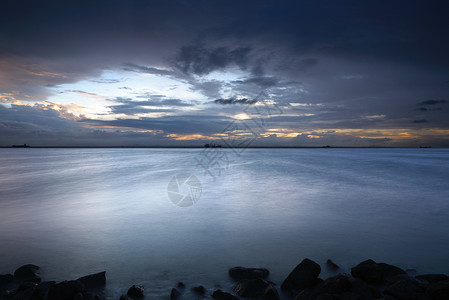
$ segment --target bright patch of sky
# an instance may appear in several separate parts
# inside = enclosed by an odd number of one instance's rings
[[[153,95],[161,95],[166,98],[170,99],[179,99],[184,101],[201,100],[206,100],[205,96],[193,90],[189,84],[184,82],[158,75],[127,71],[106,70],[100,77],[92,78],[73,83],[60,85],[50,88],[55,93],[47,99],[50,102],[66,105],[73,103],[83,107],[82,111],[74,112],[92,116],[99,114],[104,114],[109,112],[108,106],[117,104],[113,99],[120,98],[128,98],[137,101],[144,101]]]

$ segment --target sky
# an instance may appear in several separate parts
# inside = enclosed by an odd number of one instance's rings
[[[244,1],[183,1],[144,1],[126,0],[90,1],[42,1],[6,0],[0,2],[0,147],[26,143],[32,146],[200,146],[207,143],[260,146],[294,146],[417,147],[422,146],[449,147],[449,1],[350,0]]]

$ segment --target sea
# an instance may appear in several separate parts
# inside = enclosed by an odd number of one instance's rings
[[[0,274],[12,273],[19,266],[30,263],[40,266],[42,279],[60,281],[106,270],[107,282],[105,293],[107,298],[116,299],[135,283],[144,286],[148,298],[167,299],[171,289],[181,280],[186,286],[185,298],[193,297],[188,288],[203,284],[209,294],[216,289],[231,291],[234,284],[227,274],[229,268],[236,266],[263,267],[270,270],[270,281],[280,284],[294,267],[306,257],[322,265],[321,278],[333,275],[333,271],[326,268],[326,260],[330,259],[340,266],[339,272],[349,272],[353,266],[366,259],[389,263],[419,274],[430,273],[449,273],[449,149],[423,148],[263,148],[257,149],[191,148],[0,148]]]

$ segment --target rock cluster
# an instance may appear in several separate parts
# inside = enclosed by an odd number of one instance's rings
[[[360,263],[352,268],[350,274],[340,274],[324,279],[319,278],[321,271],[320,265],[313,261],[306,258],[291,271],[279,287],[269,280],[269,270],[262,268],[247,268],[239,266],[229,269],[228,275],[236,282],[232,291],[224,291],[220,289],[209,290],[202,285],[190,287],[190,290],[195,299],[210,298],[217,300],[230,300],[249,299],[272,300],[288,299],[299,300],[438,300],[449,300],[449,277],[443,274],[430,274],[418,275],[389,264],[367,260]],[[39,274],[39,267],[34,265],[24,265],[16,270],[13,274],[0,275],[0,299],[25,300],[105,300],[103,290],[106,283],[106,273],[102,272],[86,276],[74,280],[58,282],[42,281]],[[152,299],[145,293],[144,286],[134,285],[128,289],[126,294],[121,295],[120,300]],[[171,300],[189,299],[190,295],[185,293],[186,284],[179,282],[171,290],[167,297]],[[341,268],[329,259],[325,265],[335,272]]]

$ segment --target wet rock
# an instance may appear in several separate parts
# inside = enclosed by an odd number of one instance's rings
[[[364,261],[359,264],[351,269],[351,273],[353,277],[358,278],[368,283],[380,283],[384,280],[383,272],[381,268],[377,263],[370,259],[365,261]]]
[[[280,299],[279,294],[275,287],[272,285],[270,285],[266,290],[263,296],[262,295],[262,299],[267,300],[278,300]]]
[[[390,295],[395,297],[400,300],[411,300],[418,299],[420,294],[424,294],[425,291],[425,287],[417,281],[411,278],[407,279],[404,279],[396,282],[390,285],[384,290],[384,294]]]
[[[176,286],[177,288],[184,289],[185,288],[185,284],[182,282],[177,282]]]
[[[133,299],[140,299],[144,297],[144,287],[143,287],[139,285],[134,285],[130,287],[127,292],[127,296]]]
[[[415,276],[416,279],[423,280],[431,284],[441,281],[448,280],[448,276],[447,276],[443,274],[425,274],[421,275]]]
[[[321,271],[321,267],[318,264],[311,260],[306,258],[299,264],[295,268],[288,276],[284,281],[280,287],[285,290],[290,290],[295,289],[293,290],[301,291],[306,288],[312,286],[316,283],[317,278]]]
[[[374,296],[372,292],[372,288],[366,283],[363,280],[355,278],[351,285],[351,287],[350,292],[355,293],[353,294],[359,295],[360,300],[371,300],[374,298],[380,298],[381,297],[380,292],[376,293],[375,297]]]
[[[340,274],[329,278],[325,280],[321,283],[316,286],[314,290],[315,294],[319,295],[322,294],[338,294],[343,293],[350,290],[351,286],[351,283],[348,276]]]
[[[239,298],[229,293],[221,291],[219,288],[218,290],[214,291],[211,297],[216,300],[239,300]]]
[[[8,284],[12,282],[13,282],[14,278],[15,277],[11,274],[6,274],[4,275],[0,275],[0,287]]]
[[[126,295],[122,294],[119,299],[120,300],[132,300],[132,298],[131,298]]]
[[[239,296],[244,297],[258,298],[263,296],[267,291],[267,289],[272,285],[266,281],[262,279],[258,278],[257,279],[245,280],[238,282],[234,288],[234,290]]]
[[[340,267],[330,259],[329,258],[326,262],[326,267],[331,270],[334,271],[338,270]]]
[[[203,287],[205,286],[199,286],[191,288],[192,291],[199,295],[204,295],[206,291],[207,290]]]
[[[439,281],[430,285],[427,290],[428,294],[432,297],[433,300],[445,300],[449,299],[449,280],[445,280],[443,281]]]
[[[408,276],[405,271],[400,268],[393,265],[388,264],[384,263],[378,263],[378,265],[382,271],[384,279],[387,283],[388,284],[398,281],[402,279],[406,279]]]
[[[176,288],[172,288],[172,289],[170,293],[170,300],[174,300],[178,299],[181,294]]]
[[[29,264],[22,266],[15,271],[14,274],[14,279],[19,282],[32,281],[30,282],[40,283],[41,279],[38,273],[40,267],[37,266],[32,264]]]
[[[238,267],[234,267],[228,270],[228,272],[229,276],[235,280],[253,279],[260,278],[265,279],[269,276],[269,272],[267,269],[263,268],[252,268]]]
[[[72,300],[78,299],[76,300],[88,299],[86,290],[84,286],[81,282],[74,280],[70,281],[65,281],[58,283],[54,285],[49,289],[47,299],[50,300]]]
[[[83,283],[86,288],[88,289],[100,287],[105,285],[106,283],[106,275],[105,277],[106,272],[100,272],[98,273],[89,275],[81,277],[77,279],[79,282]]]

